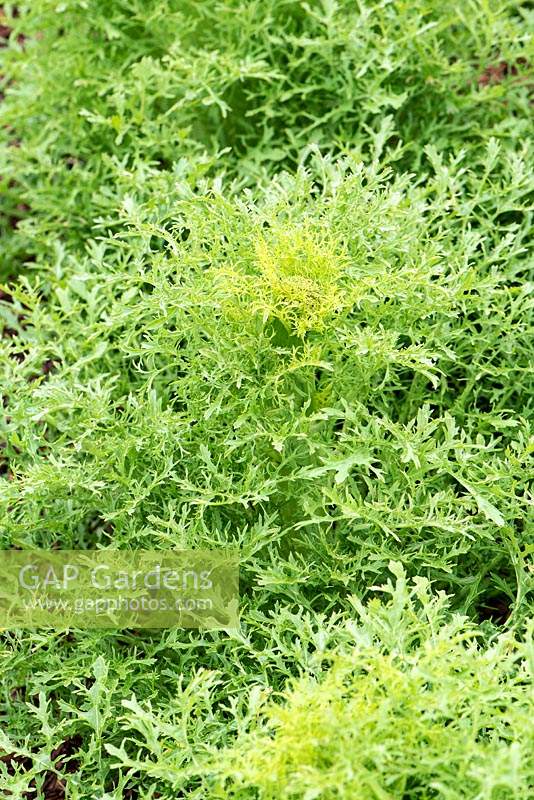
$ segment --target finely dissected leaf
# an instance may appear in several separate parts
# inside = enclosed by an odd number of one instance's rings
[[[470,484],[455,476],[459,483],[461,483],[475,499],[479,509],[489,520],[494,522],[497,526],[503,526],[505,521],[498,509]]]

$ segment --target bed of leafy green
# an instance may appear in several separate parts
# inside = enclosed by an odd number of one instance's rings
[[[0,59],[0,183],[1,283],[0,548],[214,548],[231,544],[241,550],[241,629],[228,631],[3,631],[0,635],[0,791],[5,797],[80,800],[207,798],[330,800],[527,800],[534,796],[533,607],[533,365],[532,258],[533,4],[501,0],[34,0],[3,6]]]

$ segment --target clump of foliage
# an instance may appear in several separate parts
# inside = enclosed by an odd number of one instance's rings
[[[29,283],[4,306],[19,334],[8,340],[6,426],[11,477],[2,492],[5,545],[52,545],[59,534],[66,542],[87,541],[91,519],[112,527],[96,541],[200,547],[231,539],[250,554],[251,579],[270,585],[259,602],[271,602],[273,593],[334,608],[349,589],[361,591],[383,573],[393,555],[413,574],[423,574],[458,592],[468,608],[483,594],[505,592],[510,602],[525,596],[528,552],[517,521],[527,517],[530,497],[525,475],[532,448],[526,416],[512,411],[530,403],[529,343],[524,334],[531,299],[511,286],[523,269],[527,225],[516,227],[503,264],[502,244],[476,260],[471,255],[485,238],[457,225],[434,180],[421,187],[406,175],[392,179],[375,168],[320,160],[313,168],[273,182],[261,200],[232,200],[208,188],[176,203],[175,219],[163,229],[150,221],[150,208],[130,207],[127,232],[94,243],[81,270],[77,261],[51,284],[46,304]],[[517,193],[527,181],[527,166],[515,161]],[[314,173],[329,169],[320,191],[314,188]],[[47,359],[55,365],[48,375],[32,380]],[[289,244],[278,230],[301,231]]]
[[[360,798],[364,800],[526,800],[534,780],[531,727],[532,613],[533,320],[532,309],[532,13],[527,4],[497,0],[470,3],[237,0],[36,0],[3,7],[6,37],[0,56],[0,224],[4,246],[0,268],[0,341],[3,411],[0,417],[0,547],[241,548],[241,631],[1,632],[0,788],[10,795],[116,800],[123,797]],[[374,599],[377,583],[386,585],[387,603]]]
[[[332,664],[318,679],[307,676],[293,682],[280,704],[263,705],[257,730],[241,739],[238,746],[223,755],[221,771],[227,778],[225,790],[216,797],[300,798],[307,797],[366,799],[401,797],[420,798],[526,798],[532,786],[534,733],[529,722],[533,710],[531,648],[511,636],[502,635],[482,649],[478,641],[481,632],[464,618],[448,614],[445,596],[432,596],[425,581],[417,580],[408,588],[402,572],[393,564],[398,582],[383,588],[392,596],[386,604],[375,599],[365,607],[355,599],[359,620],[353,627],[354,645],[332,655]]]

